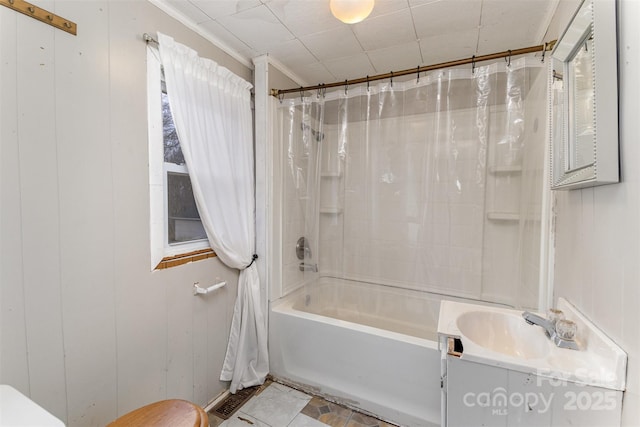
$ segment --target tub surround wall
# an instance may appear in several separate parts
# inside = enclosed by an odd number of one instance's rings
[[[346,174],[344,225],[344,262],[337,260],[346,277],[355,277],[374,282],[392,283],[417,289],[474,297],[480,297],[482,284],[482,256],[485,176],[479,154],[481,141],[487,141],[488,135],[481,134],[475,126],[469,126],[476,114],[475,109],[456,109],[446,116],[447,125],[435,136],[439,117],[430,113],[405,117],[382,119],[379,127],[372,126],[371,132],[380,132],[384,137],[367,142],[363,136],[365,129],[361,123],[349,134],[348,163]],[[451,190],[455,185],[455,179],[462,190],[456,194]],[[436,158],[430,159],[438,149],[445,151]],[[482,170],[481,182],[475,177],[478,169]],[[457,151],[455,159],[446,150]],[[390,133],[401,129],[401,135]],[[438,136],[442,141],[434,141]]]
[[[218,379],[224,356],[236,292],[237,274],[214,258],[161,271],[150,272],[146,70],[146,48],[141,36],[145,32],[162,31],[251,81],[250,70],[146,1],[56,1],[47,2],[49,9],[78,23],[77,38],[0,6],[0,113],[2,222],[0,296],[1,307],[0,382],[14,386],[70,426],[104,425],[119,415],[150,402],[170,398],[184,398],[203,405],[226,389]],[[210,284],[219,278],[229,285],[212,295],[195,298],[192,294],[193,283]]]
[[[320,265],[319,258],[323,256],[323,249],[318,242],[313,241],[314,236],[306,235],[315,228],[314,217],[307,225],[307,204],[315,201],[309,201],[308,184],[316,179],[309,172],[309,164],[317,160],[316,150],[318,141],[310,142],[309,147],[303,146],[304,137],[302,128],[310,125],[312,132],[321,129],[317,116],[318,109],[312,108],[307,108],[309,122],[302,124],[302,112],[299,106],[294,107],[293,114],[297,120],[291,125],[289,117],[289,109],[284,108],[277,102],[274,114],[276,118],[274,122],[278,136],[276,143],[278,147],[278,161],[280,168],[276,174],[280,180],[276,185],[281,185],[280,201],[282,208],[282,227],[280,235],[274,235],[274,239],[281,240],[282,273],[281,296],[285,295],[301,286],[305,280],[312,280],[316,273],[309,271],[302,272],[299,268],[301,261],[296,256],[296,245],[299,238],[303,236],[307,238],[310,249],[310,257],[306,256],[304,262]],[[288,146],[289,134],[293,135],[294,145]],[[329,138],[325,137],[321,143],[326,144]],[[320,240],[325,232],[320,229]],[[328,150],[322,145],[322,154]],[[321,171],[327,170],[321,167]],[[316,192],[311,188],[312,193]]]
[[[514,153],[511,144],[506,144],[494,137],[489,138],[486,182],[482,263],[482,299],[509,304],[513,302],[513,295],[519,295],[517,301],[521,307],[544,309],[544,304],[538,305],[540,298],[545,299],[548,294],[545,280],[541,286],[540,277],[547,275],[546,264],[541,267],[540,247],[546,243],[545,215],[548,219],[549,213],[543,210],[544,187],[546,183],[543,161],[545,152],[546,110],[539,107],[545,104],[546,94],[546,69],[540,69],[530,75],[530,89],[521,107],[527,117],[522,137],[523,144]],[[496,134],[506,125],[505,114],[495,114],[489,131]],[[521,262],[507,262],[514,258],[514,254],[519,254]],[[542,197],[531,197],[531,195],[542,195]]]
[[[554,192],[556,217],[555,222],[555,295],[568,299],[628,353],[627,386],[623,401],[622,426],[637,426],[640,415],[640,324],[640,226],[640,151],[638,143],[638,118],[640,110],[640,30],[637,25],[637,18],[640,14],[640,3],[634,0],[620,0],[618,4],[618,45],[619,111],[621,183],[580,190]]]

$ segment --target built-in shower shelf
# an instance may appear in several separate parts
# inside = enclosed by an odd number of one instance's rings
[[[500,212],[488,212],[487,215],[487,219],[491,221],[518,221],[520,220],[520,216],[518,213]]]
[[[323,214],[339,214],[343,213],[343,209],[341,207],[337,207],[330,206],[326,207],[321,207],[320,209],[320,213]]]
[[[489,172],[493,174],[512,174],[521,173],[522,171],[522,166],[520,165],[506,165],[502,166],[490,166],[489,168]]]
[[[322,178],[338,178],[342,177],[342,172],[322,172],[321,175]]]

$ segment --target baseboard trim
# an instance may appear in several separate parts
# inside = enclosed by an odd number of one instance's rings
[[[226,390],[222,392],[222,393],[207,404],[204,409],[206,413],[207,412],[208,412],[214,408],[217,404],[225,399],[231,394],[229,390],[227,388]]]

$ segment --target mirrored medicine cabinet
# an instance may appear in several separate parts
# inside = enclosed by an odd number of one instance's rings
[[[582,188],[619,182],[618,131],[617,47],[616,36],[616,0],[584,0],[554,48],[549,63],[549,92],[551,159],[551,188],[559,190]]]

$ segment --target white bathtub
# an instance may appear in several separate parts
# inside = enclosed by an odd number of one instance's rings
[[[438,350],[436,333],[439,308],[441,297],[437,295],[337,279],[323,279],[273,303],[271,308],[269,332],[270,371],[275,378],[403,426],[422,427],[440,426],[440,355]]]

